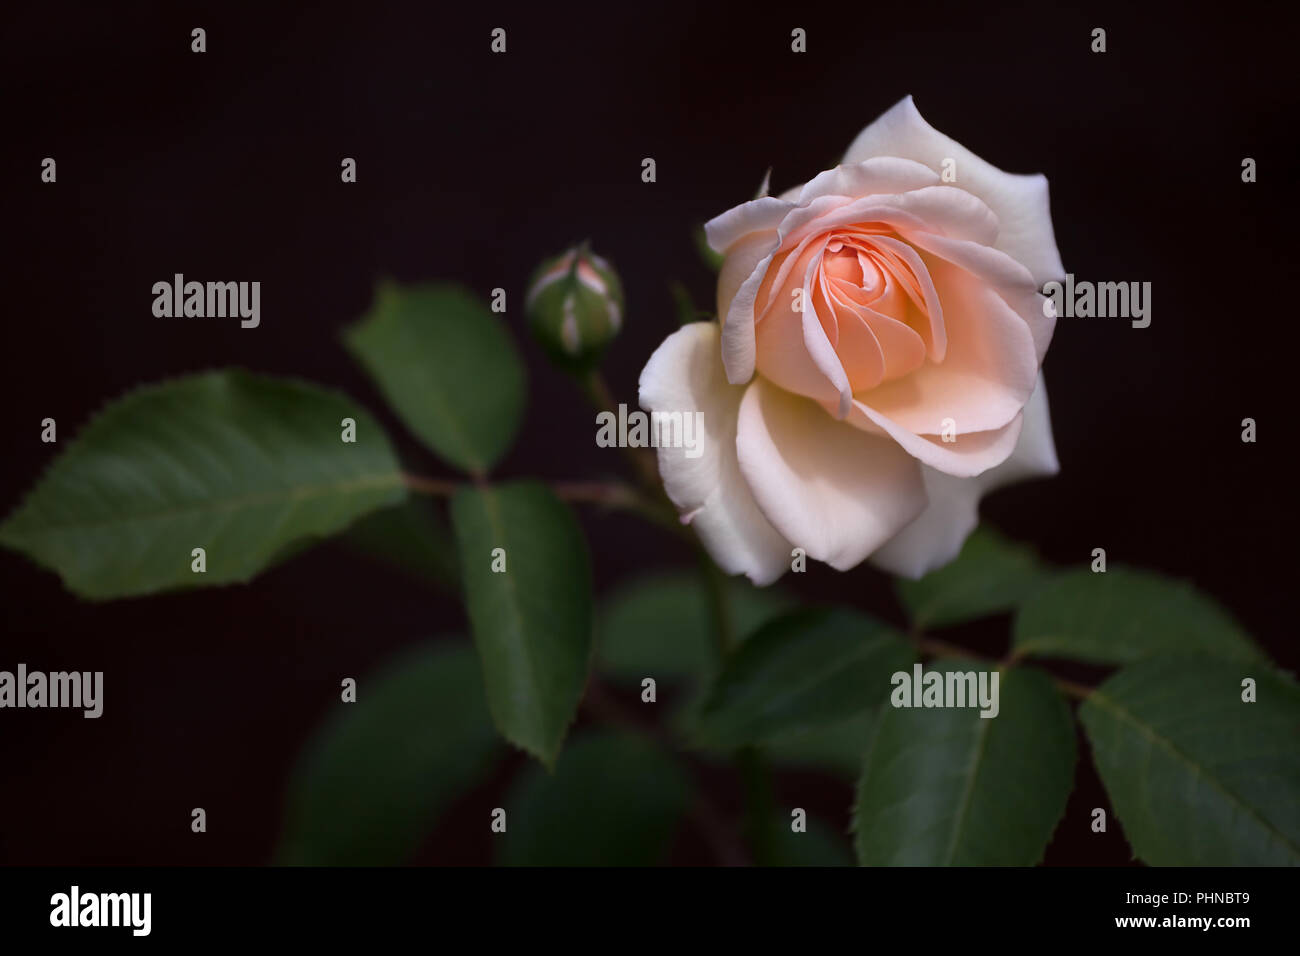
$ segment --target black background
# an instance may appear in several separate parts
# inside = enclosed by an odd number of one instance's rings
[[[594,7],[408,4],[212,5],[57,4],[3,13],[3,187],[7,245],[0,361],[0,510],[11,511],[53,453],[39,441],[41,419],[55,417],[64,444],[103,402],[140,382],[228,364],[342,387],[382,415],[413,471],[450,476],[405,433],[337,342],[340,329],[366,311],[377,279],[457,278],[483,295],[504,286],[532,374],[528,420],[500,475],[590,479],[621,470],[616,453],[595,447],[591,410],[526,339],[519,304],[533,266],[584,237],[619,267],[629,300],[628,322],[605,367],[620,399],[633,401],[639,367],[676,323],[667,281],[679,277],[711,309],[712,277],[693,252],[690,228],[752,195],[768,166],[778,192],[834,163],[859,129],[909,92],[930,122],[999,167],[1049,175],[1059,249],[1079,279],[1152,282],[1152,326],[1141,331],[1118,319],[1061,319],[1045,366],[1062,475],[996,493],[982,508],[987,520],[1059,563],[1083,563],[1095,546],[1121,561],[1186,577],[1227,605],[1287,669],[1294,669],[1294,430],[1296,82],[1291,35],[1256,5],[1238,19],[1208,20],[1189,6],[1064,10],[1035,5],[821,4],[807,9],[616,3]],[[97,605],[81,603],[15,553],[0,552],[0,668],[105,670],[106,706],[99,721],[62,710],[0,713],[0,861],[11,863],[262,863],[275,845],[287,775],[304,740],[337,701],[340,677],[362,675],[398,647],[465,628],[459,604],[328,543],[244,586]],[[151,285],[177,272],[200,279],[262,281],[262,324],[154,318]],[[641,570],[690,562],[681,545],[629,519],[584,513],[600,591]],[[1088,810],[1107,804],[1082,752],[1078,788],[1046,859],[1052,863],[1126,862],[1121,832],[1088,833]],[[425,862],[482,862],[491,855],[486,819],[507,773],[455,806],[417,857]],[[899,618],[886,578],[864,567],[844,575],[813,565],[787,587]],[[778,795],[845,826],[849,788],[817,775],[781,776]],[[1006,623],[954,631],[951,638],[998,651]],[[675,862],[709,861],[687,826],[670,853]],[[738,806],[734,780],[712,780],[722,807]],[[358,159],[358,184],[339,182],[342,157]],[[190,808],[207,809],[208,834],[190,833]],[[488,51],[493,27],[508,29],[508,54]],[[58,160],[58,184],[39,182],[43,157]],[[1094,26],[1108,30],[1108,53],[1089,52]],[[190,53],[190,29],[207,29],[207,53]],[[1259,183],[1241,183],[1244,156],[1258,160]],[[1257,444],[1239,441],[1245,416],[1259,421]],[[808,53],[790,52],[793,27],[808,30]],[[642,184],[640,161],[655,157],[659,181]]]

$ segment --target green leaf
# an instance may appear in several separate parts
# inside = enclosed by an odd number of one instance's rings
[[[679,766],[666,754],[641,737],[601,733],[578,736],[559,759],[553,777],[535,765],[527,768],[506,798],[507,833],[496,836],[499,861],[508,865],[591,866],[646,866],[662,862],[678,823],[690,804],[690,783]]]
[[[863,768],[855,806],[856,851],[862,865],[1032,865],[1040,861],[1069,796],[1075,761],[1075,736],[1068,709],[1048,678],[1040,672],[1018,669],[1001,673],[998,716],[981,719],[979,707],[923,708],[883,707]],[[987,665],[966,661],[942,661],[926,669],[945,672],[985,669]]]
[[[378,510],[356,522],[344,535],[344,541],[356,551],[409,574],[417,580],[444,588],[459,590],[459,569],[457,564],[455,540],[447,523],[427,500],[411,497],[398,505]]]
[[[558,754],[567,728],[573,719],[583,691],[593,648],[593,624],[591,570],[585,539],[571,511],[545,486],[530,481],[490,487],[468,487],[454,495],[451,517],[458,541],[466,601],[483,669],[490,711],[503,736],[551,766]],[[491,570],[497,556],[506,562],[502,572]]]
[[[599,653],[603,670],[616,680],[637,685],[647,675],[661,682],[669,680],[703,682],[713,676],[715,649],[709,605],[699,575],[676,571],[645,575],[619,587],[602,602],[599,630]],[[766,621],[794,605],[790,598],[770,589],[759,589],[739,579],[728,579],[727,592],[734,629],[742,642]]]
[[[284,830],[276,856],[276,863],[315,865],[394,865],[404,862],[431,831],[438,813],[467,790],[479,784],[502,748],[487,714],[475,653],[467,643],[442,641],[405,650],[358,682],[356,703],[333,702],[333,713],[307,746],[292,779]]]
[[[1080,717],[1115,812],[1136,855],[1149,864],[1167,866],[1300,865],[1300,686],[1263,664],[1176,657],[1149,660],[1126,667],[1094,691],[1080,709]],[[1243,703],[1241,681],[1248,676],[1257,680],[1257,702]]]
[[[775,763],[787,767],[826,772],[854,782],[860,774],[864,757],[873,736],[873,728],[878,715],[878,708],[866,710],[841,722],[809,730],[805,729],[767,739],[763,746],[764,753]]]
[[[978,527],[967,539],[959,555],[954,561],[916,581],[896,579],[896,589],[916,628],[938,628],[1008,611],[1047,581],[1052,571],[1042,565],[1032,549],[1009,541],[988,527]]]
[[[832,726],[873,707],[890,692],[890,674],[910,665],[914,652],[891,628],[873,619],[846,609],[818,609],[793,612],[769,622],[732,655],[712,688],[698,719],[697,741],[705,747],[735,747],[801,731]]]
[[[847,838],[822,821],[808,815],[806,832],[794,832],[791,827],[791,818],[788,812],[777,827],[772,828],[771,865],[787,867],[848,867],[854,864],[852,852]]]
[[[344,332],[345,343],[371,376],[401,419],[430,449],[455,466],[477,475],[486,472],[505,454],[517,433],[525,406],[525,371],[516,349],[502,322],[475,295],[458,286],[447,284],[383,285],[369,314]]]
[[[1023,604],[1014,623],[1013,646],[1019,655],[1059,657],[1104,664],[1123,664],[1166,653],[1202,654],[1227,660],[1262,661],[1265,657],[1230,615],[1212,599],[1195,591],[1190,584],[1145,571],[1114,567],[1101,574],[1082,568],[1062,573]]]
[[[361,515],[402,500],[406,493],[394,453],[377,423],[346,396],[308,384],[232,370],[201,374],[141,388],[108,405],[53,462],[19,509],[0,528],[0,542],[59,574],[67,588],[84,598],[101,599],[148,594],[171,589],[246,581],[311,538],[337,533]],[[192,571],[192,549],[205,549],[206,573]],[[356,420],[356,443],[343,442],[343,418]]]

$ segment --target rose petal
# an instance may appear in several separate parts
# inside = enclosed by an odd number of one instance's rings
[[[862,131],[851,144],[843,159],[845,163],[858,163],[874,157],[889,156],[916,160],[940,172],[945,159],[955,160],[956,185],[981,198],[997,216],[1000,228],[995,246],[1026,266],[1031,272],[1038,287],[1049,281],[1064,279],[1064,270],[1056,244],[1051,220],[1047,179],[1041,175],[1019,175],[1006,173],[982,159],[954,140],[930,126],[919,113],[911,96],[907,96]]]
[[[811,557],[844,571],[856,565],[918,515],[926,503],[918,464],[888,439],[868,435],[832,420],[816,403],[784,391],[759,377],[748,386],[740,410],[737,446],[741,470],[761,510],[784,537]]]
[[[1041,364],[1051,340],[1056,322],[1055,315],[1046,315],[1043,306],[1047,298],[1038,291],[1028,270],[1005,253],[991,247],[930,234],[914,233],[908,237],[918,248],[959,266],[989,283],[1025,322],[1033,339],[1037,359]]]
[[[794,207],[794,203],[771,197],[760,197],[732,208],[705,223],[706,237],[711,248],[720,255],[729,255],[731,247],[740,240],[754,233],[772,232],[777,228],[790,210]]]
[[[723,324],[722,344],[723,362],[728,381],[734,384],[744,384],[754,375],[756,348],[755,305],[769,267],[778,251],[789,246],[785,241],[788,230],[796,230],[844,202],[843,197],[830,196],[819,198],[806,207],[794,207],[789,203],[768,198],[751,201],[718,217],[705,227],[720,241],[731,238],[719,283],[718,314]],[[786,211],[776,232],[764,228],[740,236],[740,221],[768,223],[779,210]],[[746,207],[754,207],[756,203],[772,203],[762,209],[755,208],[733,221],[727,217]]]
[[[885,367],[884,376],[888,381],[916,371],[923,365],[926,355],[926,346],[920,335],[908,325],[871,308],[864,308],[861,312],[861,319],[872,332],[884,355]]]
[[[917,308],[926,318],[926,324],[917,330],[925,339],[929,356],[932,362],[941,362],[945,359],[948,345],[943,303],[926,264],[915,248],[896,238],[885,236],[875,236],[872,243],[893,262],[901,264],[894,274],[903,282],[903,287],[911,294],[911,283],[901,274],[905,273],[915,281],[920,297]]]
[[[640,375],[639,404],[648,411],[692,413],[699,411],[704,415],[699,457],[689,459],[684,448],[659,447],[659,468],[669,498],[689,520],[715,561],[729,574],[744,573],[759,586],[771,583],[789,568],[791,546],[761,513],[740,471],[737,456],[737,419],[744,388],[727,384],[720,358],[720,334],[715,322],[688,323],[666,339],[653,354]]]
[[[981,478],[987,491],[1029,478],[1056,475],[1060,468],[1055,446],[1045,381],[1040,372],[1036,387],[1025,407],[1023,426],[1015,449],[1007,461]]]
[[[914,232],[904,237],[922,251],[956,265],[991,284],[1002,288],[1032,291],[1037,290],[1028,269],[1005,253],[991,246],[961,239],[938,235],[928,232]]]
[[[757,327],[756,366],[763,376],[786,390],[822,401],[831,401],[837,408],[840,400],[838,389],[814,360],[806,343],[805,320],[813,316],[813,306],[811,302],[802,314],[794,312],[787,306],[783,309],[773,308]],[[814,319],[812,323],[820,328],[820,323]]]
[[[960,478],[923,466],[922,477],[929,504],[919,516],[871,556],[872,565],[893,574],[916,579],[954,559],[970,533],[978,524],[977,507],[982,491],[978,486],[979,478]]]
[[[718,286],[718,313],[723,323],[723,360],[729,382],[742,385],[752,377],[756,358],[755,323],[762,317],[755,311],[765,288],[772,293],[763,301],[764,316],[771,307],[790,270],[804,261],[804,250],[831,228],[876,221],[900,230],[941,232],[945,235],[978,240],[991,239],[998,229],[995,216],[980,200],[961,190],[928,184],[910,192],[853,198],[835,194],[803,195],[799,206],[768,197],[743,204],[705,224],[712,246],[727,252]],[[828,171],[821,184],[853,185],[854,176],[883,183],[921,181],[914,163],[901,164],[865,164]],[[940,315],[932,308],[929,346],[933,357],[942,358],[944,347]],[[816,343],[812,345],[814,358],[841,391],[841,407],[846,407],[848,394],[834,369],[818,356]],[[774,277],[767,273],[782,249],[786,251]]]
[[[923,513],[871,556],[871,563],[887,572],[917,579],[957,557],[967,537],[978,523],[978,505],[983,495],[995,488],[1028,478],[1055,474],[1059,470],[1053,440],[1045,385],[1041,378],[1025,409],[1023,426],[1014,453],[1001,465],[975,478],[959,478],[923,467],[923,478],[929,503]]]
[[[756,345],[754,325],[754,303],[780,241],[776,233],[752,233],[733,245],[720,270],[717,291],[718,316],[722,323],[722,358],[728,381],[734,384],[744,384],[752,377],[755,365]]]
[[[943,362],[929,362],[906,376],[855,395],[858,403],[906,430],[921,435],[939,435],[946,419],[954,420],[958,435],[1003,429],[1023,408],[1034,388],[1038,369],[1036,347],[1026,321],[987,283],[956,265],[928,255],[922,256],[943,305],[948,347]]]
[[[945,442],[942,438],[916,434],[859,400],[855,400],[845,420],[853,426],[869,433],[874,433],[873,424],[894,439],[904,450],[924,464],[949,474],[967,477],[977,475],[1002,463],[1013,451],[1021,429],[1022,415],[1018,414],[1006,425],[998,429],[965,433],[957,431],[955,441]],[[827,411],[833,413],[835,409],[830,403],[823,403]]]
[[[847,373],[836,351],[835,344],[838,339],[838,328],[834,314],[824,302],[822,311],[830,314],[820,315],[814,301],[813,280],[821,255],[820,250],[805,271],[802,300],[804,304],[801,316],[804,347],[816,366],[838,394],[836,417],[842,419],[848,414],[852,398],[852,391]]]
[[[870,309],[843,300],[832,288],[828,297],[829,306],[835,313],[839,335],[837,346],[837,353],[853,389],[873,386],[879,383],[885,375],[887,354],[869,325],[865,322],[860,313]],[[919,337],[912,332],[924,355],[924,346]]]
[[[999,220],[994,212],[983,200],[966,190],[947,185],[924,187],[889,199],[889,204],[908,216],[924,223],[926,231],[987,245],[995,243],[1000,230]]]
[[[837,195],[855,198],[876,194],[897,194],[941,183],[940,176],[920,162],[894,157],[874,157],[861,162],[843,164],[818,174],[798,191],[797,201],[801,206],[822,195]]]

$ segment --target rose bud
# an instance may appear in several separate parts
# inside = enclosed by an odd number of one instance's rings
[[[554,361],[565,367],[580,369],[594,365],[621,328],[624,305],[622,288],[617,274],[606,260],[593,254],[585,243],[541,264],[530,283],[526,294],[525,305],[532,331]]]

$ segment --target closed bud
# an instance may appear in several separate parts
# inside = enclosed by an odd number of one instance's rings
[[[531,328],[541,344],[558,364],[575,369],[583,369],[594,365],[621,328],[624,304],[622,288],[617,275],[607,261],[593,254],[585,243],[541,264],[528,287],[525,304]]]

